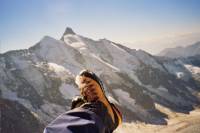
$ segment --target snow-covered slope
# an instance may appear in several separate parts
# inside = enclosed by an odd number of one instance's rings
[[[194,105],[198,104],[198,99],[192,94],[193,90],[198,90],[193,78],[192,73],[195,68],[195,73],[198,68],[188,67],[185,63],[180,61],[166,60],[152,56],[144,51],[131,49],[121,45],[105,39],[97,40],[93,40],[82,36],[75,33],[71,28],[67,28],[60,41],[47,36],[42,39],[42,40],[32,47],[28,49],[8,52],[0,55],[0,97],[7,100],[17,102],[30,111],[42,124],[46,124],[60,114],[70,109],[71,101],[72,97],[79,94],[79,91],[74,82],[74,77],[81,69],[90,69],[99,75],[105,86],[107,95],[109,95],[120,105],[118,105],[121,109],[124,117],[124,121],[133,121],[138,120],[150,123],[162,124],[166,123],[164,116],[166,115],[157,115],[159,114],[155,107],[155,102],[167,107],[175,111],[190,111]]]

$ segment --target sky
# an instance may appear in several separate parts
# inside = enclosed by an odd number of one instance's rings
[[[60,39],[66,27],[70,27],[78,34],[94,39],[98,39],[105,38],[128,46],[132,48],[140,48],[141,45],[144,49],[151,53],[159,52],[160,49],[156,48],[158,44],[149,43],[150,40],[154,40],[162,38],[168,38],[183,35],[200,33],[200,0],[0,0],[0,52],[2,53],[9,50],[20,49],[24,49],[34,45],[38,42],[46,35],[59,39]],[[159,44],[163,48],[168,46],[165,44]],[[151,51],[147,50],[151,48]]]

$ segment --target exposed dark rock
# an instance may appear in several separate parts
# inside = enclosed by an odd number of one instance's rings
[[[22,105],[15,101],[6,100],[4,99],[0,99],[0,132],[3,133],[17,133],[15,132],[22,133],[40,133],[43,131],[44,125],[27,109]]]

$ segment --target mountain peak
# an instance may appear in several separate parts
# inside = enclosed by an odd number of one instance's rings
[[[73,28],[67,27],[65,30],[64,34],[62,35],[61,40],[64,40],[64,36],[67,35],[76,35],[76,33],[71,29]]]
[[[71,34],[73,35],[77,34],[71,29],[73,28],[67,27],[63,35]]]

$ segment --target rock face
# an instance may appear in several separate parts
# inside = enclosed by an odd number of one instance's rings
[[[25,133],[29,132],[38,133],[43,131],[43,127],[44,125],[39,121],[38,120],[35,115],[31,113],[30,110],[29,110],[17,102],[16,101],[12,101],[3,99],[0,99],[1,117],[1,132],[4,133],[17,133],[15,132]]]
[[[70,109],[72,96],[79,95],[79,91],[74,82],[75,76],[83,69],[89,69],[95,72],[103,81],[107,93],[118,105],[121,109],[124,117],[124,121],[141,121],[154,124],[166,124],[165,118],[167,116],[155,108],[155,103],[161,104],[175,111],[182,112],[187,112],[193,109],[195,105],[199,104],[199,100],[195,97],[195,93],[199,91],[199,81],[194,77],[196,70],[200,67],[193,64],[188,64],[188,62],[196,62],[194,58],[182,60],[174,59],[170,59],[162,57],[155,57],[141,50],[137,51],[105,39],[99,40],[94,40],[75,34],[71,28],[67,28],[60,41],[47,36],[35,45],[28,49],[8,52],[0,55],[0,93],[1,103],[9,104],[13,110],[20,113],[19,109],[24,110],[27,119],[15,116],[18,121],[23,122],[29,119],[34,122],[27,123],[26,127],[35,127],[39,130],[60,114]],[[13,113],[2,109],[0,113],[6,114],[7,125],[12,125],[12,120],[8,117]],[[23,129],[19,129],[21,131],[34,132],[38,130],[31,131]],[[5,133],[8,132],[6,124],[4,128]],[[12,105],[16,102],[16,106]],[[2,107],[7,107],[3,105]]]
[[[64,40],[64,36],[69,34],[73,35],[77,34],[72,30],[72,28],[67,27],[62,37],[61,36],[61,40]]]

